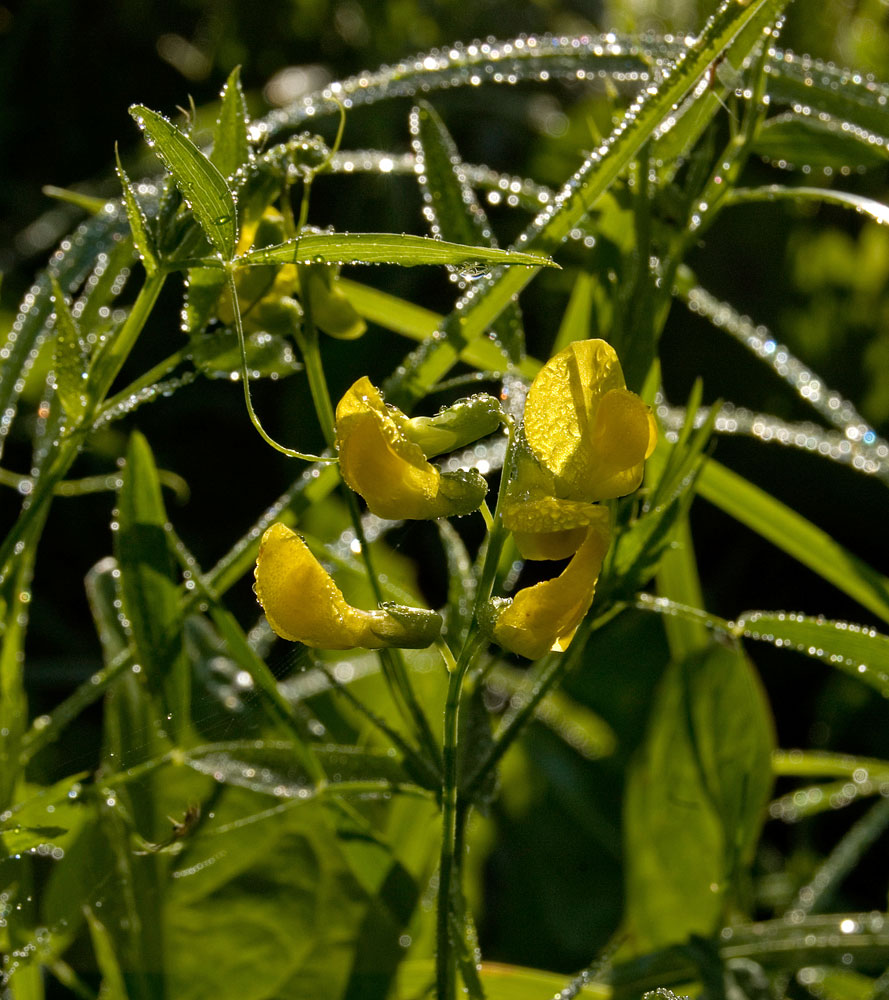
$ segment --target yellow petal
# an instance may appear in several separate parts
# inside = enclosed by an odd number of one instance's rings
[[[574,343],[548,361],[535,378],[528,395],[524,423],[526,438],[535,456],[554,475],[557,494],[566,498],[591,501],[626,495],[638,487],[641,481],[644,460],[653,448],[656,438],[650,410],[640,398],[627,390],[618,358],[612,347],[602,340],[588,340]]]
[[[530,659],[537,659],[549,651],[564,651],[570,643],[580,623],[592,604],[596,584],[609,541],[609,531],[600,525],[593,525],[588,530],[587,537],[560,576],[521,590],[499,614],[493,628],[493,638],[502,647]]]
[[[349,605],[339,588],[311,552],[301,537],[283,524],[278,523],[271,526],[263,535],[255,571],[255,593],[274,632],[284,639],[323,649],[378,648],[386,646],[425,647],[433,642],[440,631],[441,619],[436,613],[420,609],[393,609],[393,615],[384,610],[362,611]]]
[[[404,435],[395,418],[407,419],[397,411],[390,411],[379,392],[365,376],[354,383],[339,403],[336,414],[337,436],[341,473],[348,486],[362,496],[373,513],[388,519],[429,519],[468,513],[479,508],[487,490],[486,481],[477,473],[443,475],[427,461],[421,449]]]
[[[551,497],[523,500],[506,497],[503,504],[502,517],[504,526],[513,532],[515,542],[523,558],[535,560],[567,558],[575,553],[586,538],[590,525],[598,525],[607,532],[611,516],[606,508],[582,501],[567,500]]]

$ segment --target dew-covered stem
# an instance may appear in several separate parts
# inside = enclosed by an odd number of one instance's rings
[[[243,324],[239,306],[233,268],[229,265],[226,269],[228,289],[231,299],[236,331],[239,345],[241,367],[240,371],[245,404],[251,423],[265,442],[275,450],[289,457],[311,462],[335,462],[336,458],[332,456],[320,456],[302,453],[280,444],[267,433],[260,421],[253,406],[250,388],[250,375]]]
[[[302,329],[293,327],[304,362],[314,405],[321,428],[329,448],[335,450],[335,414],[324,370],[319,344],[318,331],[313,319],[308,266],[301,265],[299,269],[300,285],[302,290],[303,318]],[[437,767],[440,759],[437,745],[427,718],[415,694],[400,650],[385,647],[379,650],[382,671],[393,699],[404,717],[412,726],[421,745],[425,750],[433,766]],[[354,492],[341,480],[341,491],[346,501],[368,579],[377,602],[382,603],[384,598],[371,551],[364,531],[360,513]]]

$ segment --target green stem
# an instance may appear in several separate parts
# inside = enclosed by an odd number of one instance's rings
[[[106,401],[96,415],[96,419],[113,409],[143,389],[151,386],[168,375],[184,360],[188,357],[190,348],[184,346],[154,366],[124,389]]]
[[[460,698],[465,677],[475,658],[475,654],[486,640],[474,626],[462,650],[455,669],[450,673],[444,713],[442,807],[442,838],[439,871],[436,932],[436,1000],[454,1000],[456,987],[456,962],[449,929],[453,888],[460,876],[461,858],[456,851],[458,840],[458,817],[461,807],[458,790],[458,739]]]
[[[450,674],[444,714],[443,739],[442,830],[437,907],[436,991],[438,1000],[454,1000],[456,987],[455,957],[449,931],[452,895],[461,875],[462,853],[457,850],[462,841],[462,829],[468,809],[469,798],[464,795],[462,802],[458,786],[458,752],[459,710],[464,680],[478,653],[486,645],[487,639],[478,626],[480,612],[490,599],[501,553],[508,534],[502,523],[502,503],[515,458],[516,434],[512,421],[507,423],[509,437],[501,475],[501,487],[486,544],[484,561],[475,600],[472,623],[455,667]]]
[[[232,308],[239,345],[241,364],[241,376],[245,405],[252,424],[264,441],[275,450],[289,457],[311,462],[335,462],[336,458],[332,456],[319,456],[302,453],[284,446],[273,439],[264,429],[253,407],[250,388],[249,368],[246,351],[246,344],[234,275],[234,269],[229,265],[226,269],[227,282],[232,304]]]
[[[304,362],[311,393],[322,431],[330,448],[335,449],[335,414],[325,375],[319,346],[317,329],[312,318],[311,297],[308,293],[308,268],[303,265],[299,267],[300,286],[302,290],[303,328],[294,330]],[[412,721],[418,739],[429,755],[429,759],[437,765],[440,759],[437,744],[425,714],[415,695],[400,651],[384,648],[379,651],[383,674],[397,707],[405,718]],[[380,604],[384,599],[370,548],[365,535],[355,495],[346,484],[342,482],[342,492],[349,509],[354,531],[361,550],[361,554],[376,601]]]

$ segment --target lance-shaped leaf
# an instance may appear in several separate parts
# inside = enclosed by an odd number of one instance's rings
[[[796,201],[821,201],[850,209],[882,225],[889,225],[889,206],[872,198],[856,193],[825,188],[805,187],[793,187],[778,185],[769,185],[756,188],[738,188],[729,192],[725,201],[725,205],[735,205],[756,202],[771,202],[783,200]]]
[[[119,498],[119,526],[115,536],[116,555],[120,571],[120,593],[123,611],[132,626],[131,642],[135,659],[144,672],[149,686],[160,698],[175,732],[181,732],[189,725],[190,675],[184,654],[183,633],[183,614],[179,599],[175,564],[165,528],[167,520],[157,471],[149,445],[141,434],[136,433],[131,437]]]
[[[124,195],[124,203],[133,239],[133,243],[146,271],[149,275],[154,273],[158,266],[155,242],[149,229],[148,223],[131,182],[122,165],[117,148],[115,148],[116,168],[118,176]]]
[[[58,281],[51,277],[56,318],[56,336],[53,361],[57,390],[65,412],[71,420],[76,421],[83,415],[88,403],[86,392],[86,371],[88,363],[87,351],[76,322],[66,302]]]
[[[864,168],[878,167],[886,162],[889,151],[879,138],[859,127],[851,127],[849,123],[838,119],[787,112],[763,122],[752,145],[753,151],[773,163],[797,168],[808,166],[821,169]]]
[[[214,134],[213,147],[210,160],[225,177],[230,177],[249,159],[250,153],[248,138],[249,117],[242,87],[240,81],[240,66],[236,66],[229,75],[221,95],[221,106]]]
[[[143,106],[133,105],[129,111],[146,136],[149,143],[166,167],[209,241],[219,252],[226,261],[234,257],[237,241],[237,220],[235,200],[224,176],[190,139],[163,116]]]
[[[889,637],[865,626],[847,622],[808,617],[802,614],[764,611],[750,611],[743,614],[735,621],[733,631],[749,639],[768,642],[785,649],[789,648],[824,661],[874,688],[884,697],[889,697]]]
[[[491,225],[468,180],[456,145],[444,123],[431,105],[422,100],[411,113],[410,122],[417,173],[433,235],[459,243],[491,247],[497,246]],[[519,361],[524,351],[524,338],[521,313],[517,302],[512,302],[492,325],[492,330],[511,362]]]
[[[527,267],[558,266],[549,258],[538,254],[518,252],[486,247],[471,247],[430,238],[406,234],[366,233],[333,233],[327,234],[307,233],[278,245],[254,250],[239,256],[235,261],[242,266],[295,263],[359,264],[434,265],[468,266],[478,264],[518,265]]]

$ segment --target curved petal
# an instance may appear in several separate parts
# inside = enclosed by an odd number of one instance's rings
[[[341,473],[346,483],[364,498],[372,513],[387,519],[429,519],[468,513],[479,508],[487,491],[487,484],[478,473],[443,475],[425,459],[422,449],[405,436],[379,392],[367,378],[363,377],[354,383],[339,402],[336,414],[337,436]]]
[[[500,612],[493,627],[493,638],[504,648],[533,660],[550,651],[564,651],[570,643],[580,623],[592,604],[596,584],[609,543],[610,531],[594,524],[588,530],[587,537],[560,576],[521,590]]]
[[[537,458],[554,475],[557,493],[566,498],[586,501],[612,498],[632,492],[640,484],[644,459],[654,447],[656,436],[650,410],[640,398],[626,389],[623,373],[614,349],[603,340],[587,340],[573,343],[549,360],[535,378],[528,395],[524,421],[525,433],[530,447]]]
[[[503,503],[502,519],[504,526],[513,532],[514,540],[523,558],[535,560],[567,558],[574,554],[585,540],[590,526],[597,525],[607,533],[610,522],[610,514],[606,508],[582,501],[564,500],[553,497],[518,500],[508,496]]]
[[[362,611],[349,605],[337,585],[311,552],[301,537],[283,524],[275,523],[264,533],[255,570],[255,593],[274,632],[284,639],[323,649],[376,648],[391,646],[418,648],[430,645],[440,632],[441,618],[437,613],[420,609],[402,608]]]

